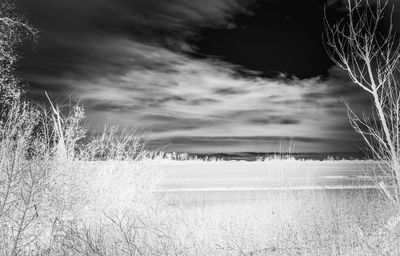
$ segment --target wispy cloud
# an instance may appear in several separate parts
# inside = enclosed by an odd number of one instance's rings
[[[28,58],[26,66],[31,67],[24,72],[25,78],[33,84],[30,88],[31,95],[43,95],[43,88],[57,96],[76,94],[85,106],[92,126],[109,122],[143,128],[152,132],[153,138],[161,144],[175,143],[171,149],[185,151],[216,151],[220,149],[235,151],[265,150],[265,144],[278,138],[296,137],[299,141],[298,151],[338,151],[355,149],[350,147],[343,149],[344,142],[357,141],[346,120],[344,107],[340,100],[341,96],[357,99],[356,108],[360,108],[366,99],[360,96],[359,91],[355,90],[344,73],[333,67],[327,79],[317,77],[308,79],[284,78],[265,78],[235,65],[213,58],[196,58],[191,54],[197,50],[184,39],[203,27],[227,27],[234,26],[231,20],[236,13],[248,12],[249,1],[210,0],[202,1],[173,0],[168,2],[151,0],[122,1],[88,0],[55,1],[45,6],[51,12],[44,12],[43,4],[27,0],[23,0],[24,5],[33,9],[34,23],[44,30],[35,57]],[[70,15],[64,21],[65,13]],[[206,137],[210,142],[204,142]]]
[[[344,140],[355,140],[353,134],[347,125],[344,106],[340,101],[340,95],[351,98],[359,94],[340,71],[331,69],[331,79],[271,79],[254,76],[242,76],[235,72],[236,67],[224,62],[211,59],[199,60],[193,59],[181,53],[177,53],[158,46],[145,45],[122,38],[113,38],[111,42],[96,46],[113,55],[113,61],[117,63],[132,63],[131,68],[125,67],[124,72],[108,72],[105,65],[81,65],[77,67],[84,76],[78,79],[66,76],[58,80],[59,86],[64,86],[76,91],[88,111],[89,118],[93,124],[100,124],[106,121],[140,127],[152,131],[154,139],[164,141],[174,137],[213,136],[246,137],[290,137],[309,138],[315,146],[315,139],[324,142],[340,138]],[[45,84],[54,79],[41,77],[36,79],[38,83]],[[328,148],[323,150],[340,151],[337,147]],[[146,65],[137,64],[138,60]],[[343,126],[347,129],[337,129]]]

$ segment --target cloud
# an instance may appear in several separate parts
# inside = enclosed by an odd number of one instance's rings
[[[247,7],[252,1],[228,0],[206,0],[198,1],[176,0],[169,1],[153,0],[116,1],[102,0],[39,1],[21,0],[33,17],[32,22],[43,30],[37,51],[27,56],[24,73],[25,79],[31,83],[30,94],[37,97],[43,96],[44,89],[56,97],[74,94],[86,108],[88,119],[93,127],[108,122],[143,128],[150,131],[157,145],[174,144],[170,150],[189,151],[231,150],[236,151],[265,151],[279,139],[292,137],[299,141],[298,151],[340,151],[353,150],[352,146],[344,147],[344,141],[357,142],[350,127],[346,126],[345,108],[340,102],[340,96],[348,97],[351,101],[359,98],[360,91],[353,86],[341,70],[332,68],[327,79],[317,77],[308,79],[266,78],[242,67],[212,57],[196,58],[192,54],[196,49],[185,40],[202,27],[233,27],[232,18],[237,13],[249,12]],[[354,104],[356,109],[362,109],[363,98]]]
[[[86,107],[92,125],[101,125],[104,121],[143,128],[152,132],[152,138],[161,143],[168,141],[174,142],[173,138],[180,137],[179,143],[182,147],[188,137],[198,137],[223,136],[249,138],[249,143],[240,142],[239,145],[248,145],[257,137],[289,137],[302,138],[300,145],[303,151],[313,145],[319,148],[339,137],[354,141],[354,135],[350,128],[342,130],[336,128],[347,123],[344,106],[340,101],[340,94],[354,99],[360,92],[341,76],[339,70],[331,70],[336,75],[329,79],[314,78],[310,79],[272,79],[253,76],[241,76],[235,71],[237,67],[225,62],[213,59],[194,59],[182,53],[178,53],[159,46],[149,46],[124,38],[115,38],[110,42],[96,46],[104,51],[113,45],[109,53],[113,55],[113,62],[124,63],[128,60],[132,60],[133,65],[122,72],[108,72],[108,68],[102,65],[88,65],[84,63],[75,67],[84,75],[78,78],[66,76],[58,79],[59,84],[73,89]],[[44,85],[55,80],[50,77],[35,77],[36,82]],[[327,145],[325,151],[341,151],[335,146]],[[148,65],[134,64],[139,59]],[[261,142],[253,144],[263,148]],[[200,148],[206,151],[207,143]],[[187,150],[193,146],[186,143]],[[181,146],[172,146],[175,150]]]
[[[30,53],[25,60],[25,67],[37,73],[60,75],[67,73],[78,75],[88,75],[86,74],[77,74],[76,65],[103,65],[107,72],[124,72],[127,67],[158,68],[163,68],[163,62],[147,62],[143,59],[127,59],[123,62],[115,62],[113,54],[124,54],[113,46],[113,38],[123,38],[140,43],[142,47],[158,45],[176,51],[192,52],[192,46],[186,43],[186,38],[195,34],[197,30],[206,27],[226,27],[233,26],[232,19],[237,13],[248,12],[247,7],[253,1],[233,0],[196,0],[192,1],[180,0],[163,1],[159,0],[68,0],[40,1],[22,0],[17,3],[27,14],[32,23],[40,29],[40,41],[36,51]],[[108,43],[108,48],[102,45]],[[144,51],[140,48],[135,49],[139,51]]]

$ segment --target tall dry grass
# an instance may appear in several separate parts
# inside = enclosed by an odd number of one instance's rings
[[[323,191],[319,193],[308,192],[297,194],[278,193],[261,200],[215,202],[199,201],[195,203],[174,205],[149,205],[140,211],[136,209],[122,212],[108,211],[97,213],[103,217],[89,224],[81,225],[77,222],[60,223],[53,230],[51,243],[45,248],[41,248],[44,255],[289,255],[364,255],[399,255],[399,230],[388,232],[382,228],[395,210],[377,194],[357,191],[343,191],[333,194]]]
[[[125,206],[131,207],[139,202],[144,202],[158,180],[158,173],[148,165],[138,161],[143,155],[146,139],[126,130],[121,132],[116,128],[105,129],[102,133],[88,136],[83,125],[84,112],[82,107],[75,105],[65,117],[57,107],[51,106],[49,111],[43,111],[44,107],[38,107],[17,97],[7,107],[2,109],[2,118],[0,127],[0,255],[22,255],[36,248],[41,248],[48,243],[49,231],[61,222],[86,219],[96,211],[121,209]]]

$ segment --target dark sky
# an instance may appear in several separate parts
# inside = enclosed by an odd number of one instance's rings
[[[21,70],[23,76],[29,83],[29,95],[36,99],[43,99],[44,89],[57,99],[70,95],[86,107],[88,120],[94,128],[107,122],[141,128],[150,131],[157,145],[164,146],[166,150],[195,152],[276,151],[281,144],[294,139],[296,151],[307,152],[357,151],[361,139],[350,129],[340,97],[346,97],[357,111],[368,106],[366,95],[351,84],[346,74],[333,64],[326,54],[322,44],[323,22],[323,5],[327,5],[327,12],[332,21],[345,15],[340,1],[288,0],[258,1],[254,0],[111,0],[18,0],[18,4],[31,22],[40,30],[40,37],[34,49],[24,48]]]
[[[260,2],[252,7],[253,15],[243,14],[237,15],[235,19],[236,27],[229,29],[223,28],[205,29],[192,43],[197,46],[199,54],[214,55],[219,57],[228,62],[238,64],[247,69],[261,72],[267,76],[273,77],[282,72],[303,79],[322,75],[326,76],[329,69],[333,64],[326,54],[322,42],[323,20],[323,1],[308,0],[310,1],[276,1]],[[335,8],[330,8],[330,17],[334,18],[344,14]]]

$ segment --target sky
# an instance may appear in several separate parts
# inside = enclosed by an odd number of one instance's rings
[[[37,45],[24,48],[20,69],[22,76],[27,82],[28,95],[36,100],[44,100],[44,90],[57,100],[70,97],[84,105],[90,127],[102,127],[105,123],[137,128],[148,132],[153,140],[152,145],[167,151],[190,152],[264,152],[281,150],[294,144],[294,150],[298,152],[348,152],[359,151],[362,139],[350,128],[342,98],[346,99],[356,111],[369,110],[370,106],[368,96],[352,84],[346,73],[333,64],[325,52],[322,41],[324,4],[330,19],[337,20],[345,15],[343,5],[340,0],[319,1],[311,0],[139,0],[17,0],[18,4],[24,14],[40,31]]]

